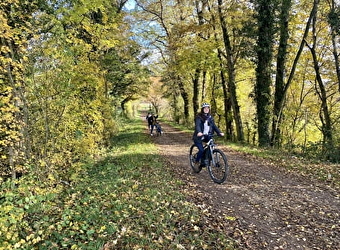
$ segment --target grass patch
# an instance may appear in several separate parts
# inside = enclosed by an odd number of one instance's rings
[[[181,182],[173,178],[170,170],[166,168],[147,134],[143,133],[145,125],[140,119],[123,124],[120,134],[113,139],[111,148],[104,157],[94,164],[88,164],[80,174],[75,182],[68,186],[58,186],[51,190],[46,190],[42,193],[32,192],[29,197],[27,193],[20,193],[19,189],[14,191],[12,197],[8,194],[0,204],[2,211],[0,215],[0,229],[6,230],[0,236],[0,249],[106,249],[227,249],[234,249],[230,240],[223,232],[216,230],[206,230],[206,226],[202,224],[201,213],[194,205],[187,202],[184,196],[180,191]]]

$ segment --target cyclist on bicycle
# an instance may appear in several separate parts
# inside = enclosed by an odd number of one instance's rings
[[[203,142],[208,142],[214,133],[215,132],[216,132],[218,136],[224,136],[224,135],[215,124],[213,117],[211,116],[210,109],[210,105],[207,103],[203,103],[201,107],[201,112],[200,112],[196,115],[195,122],[195,130],[193,136],[193,140],[195,144],[198,148],[199,152],[197,156],[195,164],[197,165],[201,164],[201,166],[205,166],[204,162],[200,163],[200,161],[204,153],[204,149]]]

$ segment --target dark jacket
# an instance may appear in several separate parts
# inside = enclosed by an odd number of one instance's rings
[[[196,141],[201,141],[203,136],[199,137],[196,135],[200,132],[203,133],[204,129],[204,123],[207,119],[208,120],[208,124],[210,127],[210,129],[208,133],[208,137],[210,137],[216,132],[218,136],[221,136],[221,132],[217,126],[216,126],[213,118],[210,114],[206,115],[204,115],[200,114],[196,116],[195,121],[195,130],[193,136],[193,140]]]
[[[155,125],[156,121],[156,120],[158,117],[158,115],[154,116],[155,115],[150,115],[152,116],[147,117],[148,124],[151,125]]]

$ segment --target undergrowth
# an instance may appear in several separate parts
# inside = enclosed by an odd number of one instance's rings
[[[179,190],[181,182],[172,178],[171,170],[165,168],[155,147],[151,142],[148,136],[143,132],[145,124],[140,120],[121,123],[121,132],[112,139],[112,145],[97,162],[85,165],[74,181],[70,183],[60,183],[52,186],[47,183],[41,183],[32,176],[26,176],[18,180],[14,189],[9,181],[1,183],[0,200],[0,249],[101,249],[105,250],[116,249],[234,249],[230,239],[220,231],[208,230],[203,229],[199,211],[195,206],[189,203]]]

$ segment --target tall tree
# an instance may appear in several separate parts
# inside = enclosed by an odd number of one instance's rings
[[[330,156],[330,151],[332,152],[334,148],[333,141],[332,123],[329,109],[327,99],[328,99],[327,92],[325,85],[322,79],[320,67],[320,63],[318,58],[316,50],[317,44],[317,31],[316,26],[317,18],[317,14],[315,14],[312,23],[313,36],[311,45],[307,44],[308,48],[309,48],[312,55],[316,81],[318,88],[316,88],[319,97],[321,102],[321,106],[320,119],[322,123],[322,132],[324,139],[324,148]],[[315,5],[316,13],[318,12],[318,8],[319,0],[315,0]]]
[[[257,22],[258,26],[257,43],[257,49],[256,47],[257,56],[255,96],[256,104],[258,128],[258,141],[260,146],[270,146],[270,141],[269,126],[270,120],[271,82],[271,67],[273,55],[274,18],[274,0],[255,0],[255,7],[257,11]]]
[[[189,121],[189,116],[190,100],[189,93],[181,76],[177,75],[174,69],[178,68],[179,63],[177,57],[177,53],[180,47],[179,42],[182,34],[179,32],[180,26],[175,25],[184,21],[186,17],[182,12],[182,6],[181,1],[170,1],[166,0],[152,1],[138,0],[136,2],[138,7],[149,16],[147,18],[155,24],[154,27],[150,27],[149,34],[153,34],[152,42],[153,46],[157,48],[162,56],[163,61],[169,70],[168,74],[173,78],[172,82],[178,87],[183,103],[183,113],[185,121]]]
[[[280,128],[280,119],[282,119],[280,112],[281,112],[280,105],[283,101],[284,97],[284,86],[286,67],[285,69],[286,63],[287,51],[289,34],[289,30],[288,26],[289,22],[289,17],[291,6],[291,0],[281,0],[281,10],[279,18],[279,36],[280,38],[276,62],[276,77],[275,81],[274,104],[272,127],[271,145],[275,145],[279,144],[281,135]]]
[[[328,23],[330,24],[331,32],[331,37],[333,48],[333,55],[334,59],[335,67],[338,83],[338,89],[340,93],[340,66],[338,50],[339,44],[336,39],[340,36],[340,6],[339,4],[337,5],[335,0],[331,0],[330,2],[329,0],[330,7],[330,11],[328,15]]]
[[[231,100],[231,96],[225,75],[225,65],[223,64],[222,53],[220,49],[219,48],[217,57],[218,56],[220,63],[220,78],[223,91],[224,112],[225,125],[226,137],[227,140],[232,140],[233,136],[233,119],[231,110],[232,108]]]
[[[215,89],[217,79],[219,79],[222,87],[223,93],[224,116],[225,128],[225,134],[227,140],[232,140],[234,132],[231,98],[230,88],[228,86],[226,74],[227,69],[226,64],[224,58],[225,53],[222,51],[224,50],[217,45],[220,44],[220,32],[218,27],[222,27],[222,31],[227,32],[223,27],[226,26],[226,21],[225,23],[224,17],[221,17],[223,11],[222,11],[221,7],[222,3],[218,3],[217,7],[218,11],[217,18],[210,5],[209,7],[210,13],[211,13],[212,25],[214,32],[214,36],[215,42],[217,46],[217,55],[219,66],[219,78],[217,77],[217,73],[214,73],[213,80],[213,90]],[[217,101],[214,97],[213,102],[213,108],[217,109],[216,108]],[[216,22],[220,19],[220,23]],[[225,33],[222,34],[225,36]],[[229,35],[228,38],[229,40]]]
[[[237,58],[234,51],[235,51],[232,46],[227,25],[222,9],[223,4],[223,0],[218,0],[218,12],[221,25],[222,32],[224,45],[226,53],[227,66],[228,84],[228,91],[233,111],[233,117],[235,122],[237,135],[237,141],[243,141],[244,139],[243,129],[241,115],[236,93],[236,89],[235,66]]]
[[[24,165],[25,159],[29,158],[27,150],[29,147],[29,139],[27,125],[28,114],[27,109],[27,103],[25,97],[25,81],[24,76],[27,57],[28,40],[33,36],[33,31],[31,27],[33,21],[32,16],[39,8],[45,6],[38,1],[29,2],[23,1],[14,2],[9,0],[4,0],[0,6],[0,63],[0,85],[2,94],[2,98],[0,106],[1,115],[0,122],[0,126],[1,162],[5,159],[6,163],[1,165],[9,166],[11,170],[13,178],[16,178],[16,166]]]
[[[314,1],[312,9],[307,20],[303,35],[300,41],[299,47],[292,64],[287,80],[282,90],[281,75],[279,80],[277,77],[277,82],[278,86],[276,90],[277,94],[275,96],[274,110],[274,114],[272,128],[272,143],[275,144],[280,136],[280,129],[285,101],[287,94],[288,90],[293,82],[294,76],[297,69],[299,60],[302,54],[304,48],[306,44],[306,40],[308,37],[310,27],[313,19],[316,14],[316,1]],[[280,60],[280,67],[284,67],[276,74],[281,74],[281,70],[285,68],[283,63],[282,58]],[[280,57],[282,57],[281,53],[284,50],[280,50],[278,54],[278,61]],[[285,34],[284,33],[280,35],[280,39],[284,39]],[[280,19],[282,21],[287,16],[282,15]],[[282,29],[283,27],[279,26],[281,27],[280,32],[286,32]],[[284,22],[281,24],[285,26]],[[287,4],[288,2],[284,3]],[[285,6],[288,7],[288,5]]]
[[[193,98],[192,102],[193,104],[193,112],[194,114],[198,111],[199,107],[199,102],[200,102],[199,98],[200,86],[200,79],[202,70],[201,68],[201,64],[198,64],[193,75],[193,80],[192,78],[193,84]],[[204,17],[204,12],[206,8],[207,2],[208,1],[202,0],[195,0],[195,8],[198,20],[198,26],[202,26],[205,22]],[[203,35],[200,31],[197,35],[200,37],[204,36]],[[204,92],[203,85],[202,83],[202,93]],[[201,79],[204,80],[206,79]]]

